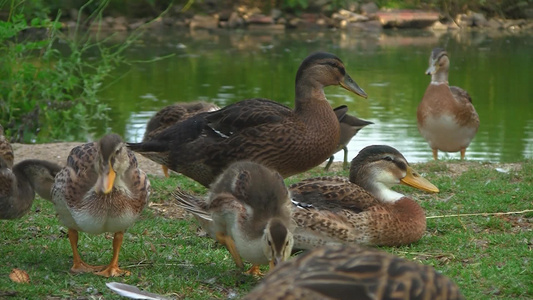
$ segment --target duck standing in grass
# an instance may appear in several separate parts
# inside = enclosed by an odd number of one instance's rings
[[[476,134],[480,123],[479,117],[472,103],[472,99],[466,91],[458,87],[453,86],[449,87],[448,78],[450,61],[447,53],[444,49],[436,48],[432,52],[429,61],[429,67],[426,72],[427,75],[431,75],[431,81],[417,109],[417,119],[419,131],[429,144],[432,150],[434,159],[438,160],[438,151],[453,152],[460,151],[461,159],[464,159],[466,150],[469,145]]]
[[[92,272],[105,277],[125,275],[129,275],[128,271],[120,269],[118,263],[119,254],[125,230],[131,226],[139,216],[148,202],[150,183],[144,172],[139,169],[134,153],[130,151],[120,137],[115,134],[107,134],[97,142],[83,144],[72,149],[67,159],[67,164],[56,177],[52,190],[52,199],[60,220],[68,229],[68,235],[73,253],[73,265],[70,271],[75,273]],[[110,263],[107,267],[89,265],[82,261],[77,248],[79,231],[95,234],[110,232],[114,233],[113,246],[113,255]]]
[[[281,176],[276,172],[254,162],[242,161],[231,164],[211,186],[208,198],[205,200],[179,192],[175,194],[180,206],[193,214],[200,220],[203,228],[213,237],[227,248],[239,268],[244,268],[242,259],[252,263],[252,267],[247,273],[261,275],[259,265],[270,263],[270,268],[288,258],[291,253],[293,242],[289,209],[290,203],[289,194]]]
[[[241,101],[214,112],[202,113],[169,127],[146,142],[127,144],[131,149],[175,171],[184,174],[207,187],[230,163],[241,160],[251,160],[262,164],[280,173],[284,178],[305,171],[318,165],[330,157],[339,143],[339,120],[325,97],[323,88],[332,85],[338,85],[358,95],[367,98],[366,94],[352,79],[346,71],[342,61],[333,54],[318,52],[307,57],[302,63],[297,71],[295,83],[295,105],[294,110],[271,100],[258,98]]]
[[[339,118],[340,126],[340,137],[338,146],[334,153],[344,150],[343,169],[347,169],[349,165],[348,162],[348,150],[347,145],[356,134],[363,128],[371,124],[375,124],[373,122],[367,121],[348,114],[346,114],[347,110],[347,106],[345,104],[334,109],[334,111]],[[332,155],[329,160],[325,167],[326,172],[328,170],[332,163],[335,155]]]
[[[444,300],[460,300],[464,298],[456,284],[447,277],[439,273],[432,267],[419,264],[376,249],[370,249],[355,245],[340,245],[316,248],[282,264],[267,275],[243,300],[261,299],[278,300],[300,299],[317,300],[348,299],[352,300],[391,299],[421,299]]]
[[[143,138],[143,142],[148,141],[159,133],[170,126],[187,119],[197,114],[204,112],[209,112],[218,110],[221,108],[214,104],[202,101],[195,102],[177,103],[165,107],[158,111],[148,122]],[[165,165],[161,165],[166,178],[169,177],[168,169]]]
[[[392,186],[400,184],[408,185],[429,192],[439,192],[438,188],[422,177],[411,168],[402,154],[392,147],[381,145],[365,147],[352,161],[349,180],[341,177],[322,177],[306,179],[289,187],[293,201],[292,218],[296,225],[294,232],[294,249],[312,249],[320,245],[333,244],[354,244],[392,246],[403,245],[415,242],[422,237],[426,229],[425,213],[418,203],[404,195],[391,189]]]

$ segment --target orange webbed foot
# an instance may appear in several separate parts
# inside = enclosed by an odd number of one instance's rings
[[[263,277],[264,275],[261,271],[259,265],[252,265],[252,266],[249,270],[245,272],[245,274],[249,274],[258,277]]]
[[[131,275],[131,272],[126,270],[121,269],[117,266],[107,266],[105,269],[98,272],[95,272],[94,274],[99,276],[110,277],[127,276]]]
[[[76,263],[71,267],[70,272],[75,273],[91,273],[100,271],[106,267],[104,266],[92,266],[82,261],[77,263]]]

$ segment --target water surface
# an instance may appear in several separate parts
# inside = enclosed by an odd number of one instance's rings
[[[170,55],[172,57],[149,63],[139,63],[122,67],[116,75],[121,78],[102,94],[103,101],[110,104],[112,117],[111,130],[124,136],[127,141],[141,141],[147,120],[159,109],[175,102],[202,100],[214,102],[222,106],[247,98],[263,97],[272,99],[292,107],[294,96],[294,77],[301,61],[310,53],[319,50],[334,53],[342,59],[349,74],[369,95],[369,99],[363,99],[338,87],[327,87],[325,92],[333,107],[344,104],[348,105],[349,113],[376,123],[361,130],[349,145],[349,159],[353,158],[361,148],[373,144],[388,144],[402,152],[411,163],[432,160],[431,150],[418,131],[416,123],[416,109],[431,78],[425,74],[431,50],[439,45],[448,51],[451,62],[449,82],[468,90],[481,120],[480,129],[466,153],[467,160],[507,162],[533,157],[533,101],[532,58],[533,34],[509,34],[482,32],[433,33],[428,31],[386,31],[375,33],[326,30],[321,31],[256,32],[252,31],[184,32],[175,31],[148,35],[126,53],[131,60],[151,60]],[[441,153],[440,158],[459,158],[459,153]],[[342,160],[342,153],[338,153],[335,160]]]

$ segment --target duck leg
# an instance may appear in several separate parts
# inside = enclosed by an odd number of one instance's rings
[[[103,270],[94,274],[106,277],[110,277],[126,275],[127,276],[131,274],[131,272],[124,270],[120,269],[118,265],[119,254],[123,239],[124,231],[119,231],[114,234],[113,245],[113,256],[111,261],[107,267]]]
[[[461,160],[464,160],[465,158],[465,156],[466,148],[462,148],[460,151],[461,156]]]
[[[164,175],[167,179],[169,177],[169,173],[168,169],[169,170],[167,166],[163,165],[161,165],[162,169],[164,173]]]
[[[434,160],[438,160],[438,149],[432,149],[433,155]]]
[[[261,277],[265,275],[261,272],[260,267],[259,265],[254,264],[249,270],[244,273],[249,274],[251,275]]]
[[[345,170],[349,169],[348,156],[348,150],[347,146],[344,146],[343,148],[344,152],[343,169]]]
[[[332,155],[329,159],[327,164],[326,165],[324,169],[326,171],[328,171],[330,166],[331,166],[332,163],[334,158],[334,155]]]
[[[216,232],[216,237],[217,241],[226,246],[226,247],[232,256],[233,259],[237,266],[242,269],[244,268],[244,265],[240,256],[236,248],[235,244],[233,240],[230,236],[228,236],[221,232]]]
[[[78,239],[79,238],[78,231],[68,228],[68,236],[72,250],[73,254],[73,265],[70,270],[70,271],[74,273],[93,272],[98,271],[103,269],[103,266],[92,266],[82,261],[82,260],[77,249]]]

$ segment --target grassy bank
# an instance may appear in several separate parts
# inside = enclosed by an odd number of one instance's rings
[[[45,299],[76,298],[95,298],[116,299],[120,298],[105,287],[105,282],[120,281],[173,298],[188,299],[225,298],[242,296],[259,281],[238,271],[226,249],[217,244],[198,229],[192,218],[176,208],[170,193],[177,185],[188,192],[203,193],[204,188],[184,177],[175,174],[169,179],[151,178],[153,190],[150,207],[144,210],[141,219],[126,233],[120,259],[121,266],[132,271],[132,276],[112,279],[101,278],[90,274],[73,275],[68,272],[72,261],[72,254],[66,234],[67,229],[60,225],[51,203],[38,199],[29,214],[17,221],[1,221],[0,245],[0,298],[11,295],[10,299],[36,298]],[[533,298],[533,198],[533,160],[501,166],[487,163],[448,161],[413,165],[416,169],[440,188],[440,194],[430,195],[405,187],[396,189],[413,196],[425,209],[428,219],[427,234],[418,242],[409,246],[383,249],[403,257],[430,265],[452,278],[461,288],[467,299],[529,299]],[[112,235],[93,236],[81,234],[79,249],[84,260],[93,264],[107,264],[111,256]],[[27,284],[14,283],[7,277],[14,267],[28,272],[31,281]],[[288,184],[310,176],[335,174],[314,170],[286,180]],[[347,176],[347,172],[336,173]]]

